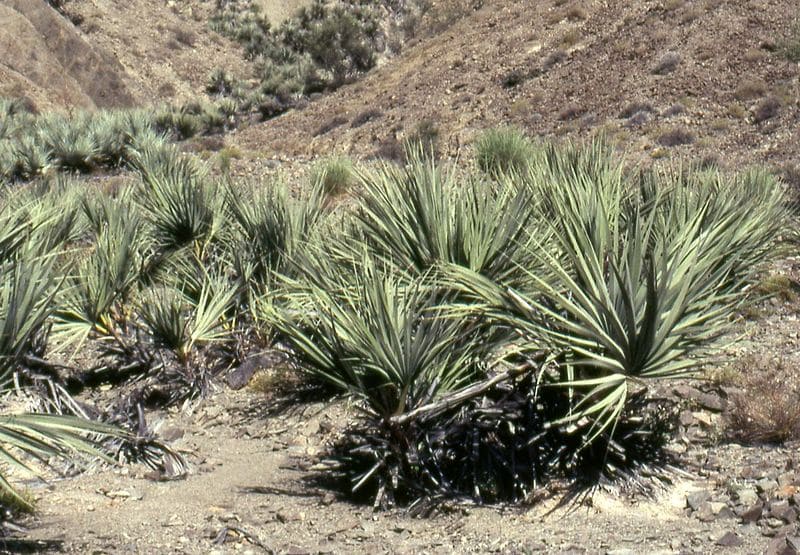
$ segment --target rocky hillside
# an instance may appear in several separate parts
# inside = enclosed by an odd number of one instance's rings
[[[336,151],[359,156],[393,149],[393,144],[414,133],[421,122],[437,130],[444,150],[453,156],[487,125],[514,124],[540,136],[579,136],[602,132],[645,160],[668,158],[677,153],[729,162],[781,164],[797,159],[800,148],[798,64],[788,49],[800,36],[794,22],[800,11],[793,0],[645,0],[618,2],[548,0],[541,2],[498,0],[453,8],[445,29],[405,49],[401,55],[357,82],[309,104],[306,108],[245,130],[238,139],[243,147],[290,156],[314,156]]]
[[[28,98],[39,109],[75,107],[87,108],[145,105],[164,101],[178,103],[195,99],[202,94],[210,74],[215,68],[224,67],[232,74],[246,76],[248,71],[240,48],[209,29],[207,23],[213,4],[209,2],[171,2],[144,0],[117,2],[110,0],[71,0],[64,3],[63,14],[52,8],[46,0],[0,0],[0,95]]]

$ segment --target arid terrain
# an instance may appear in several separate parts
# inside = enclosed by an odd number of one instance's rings
[[[747,441],[736,427],[758,402],[790,412],[800,405],[800,264],[794,243],[786,256],[765,276],[764,301],[741,315],[718,357],[697,379],[659,386],[680,401],[679,426],[668,450],[676,457],[671,480],[649,497],[614,484],[563,508],[557,490],[527,506],[492,506],[446,503],[424,518],[399,510],[377,511],[342,498],[312,479],[325,470],[324,450],[343,434],[355,409],[344,400],[286,403],[289,392],[273,385],[278,370],[263,367],[242,389],[232,389],[221,377],[207,397],[147,416],[149,427],[191,464],[188,476],[168,481],[143,465],[100,465],[72,476],[27,484],[37,501],[36,512],[20,521],[24,531],[0,543],[7,552],[126,553],[602,553],[607,555],[670,553],[800,553],[800,442]],[[312,94],[284,114],[264,121],[252,112],[226,133],[185,142],[182,148],[222,167],[233,176],[267,179],[280,174],[296,188],[307,182],[309,164],[335,154],[362,160],[393,156],[404,140],[423,129],[434,129],[443,158],[470,159],[475,138],[488,127],[516,126],[537,139],[582,139],[602,135],[637,164],[693,163],[733,168],[761,165],[781,176],[795,195],[800,188],[800,64],[786,57],[785,44],[799,30],[800,9],[794,0],[641,0],[439,1],[401,51],[383,55],[375,68],[332,92]],[[25,98],[39,112],[179,104],[205,97],[210,74],[219,67],[246,83],[256,79],[240,44],[209,29],[212,0],[67,0],[59,12],[43,0],[0,0],[0,96]],[[257,2],[274,26],[309,2]],[[85,394],[106,401],[114,394],[106,389]],[[97,180],[111,185],[124,177],[102,175]]]

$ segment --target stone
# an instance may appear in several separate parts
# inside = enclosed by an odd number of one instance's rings
[[[779,516],[779,513],[790,507],[788,501],[784,500],[774,500],[769,503],[768,516]]]
[[[177,426],[168,426],[160,431],[159,435],[163,440],[171,442],[183,438],[185,434],[185,430]]]
[[[792,486],[796,484],[796,477],[794,472],[785,472],[778,476],[777,482],[780,487]]]
[[[785,537],[781,536],[776,538],[770,542],[767,548],[764,552],[765,555],[797,555],[798,551],[791,545],[789,543]]]
[[[779,499],[791,499],[798,491],[797,486],[793,485],[784,485],[779,487],[773,494]]]
[[[693,513],[696,518],[702,522],[710,522],[716,519],[716,515],[714,512],[712,507],[712,503],[708,502],[705,502]]]
[[[734,532],[728,531],[716,541],[716,545],[724,547],[737,547],[743,545],[743,540],[736,534]]]
[[[687,496],[687,506],[694,511],[699,510],[702,505],[707,502],[711,499],[711,493],[706,490],[699,490],[691,492]]]
[[[766,520],[766,524],[769,528],[776,529],[781,528],[785,525],[782,519],[774,517],[768,517]]]
[[[681,413],[679,417],[680,424],[686,427],[690,426],[695,423],[695,419],[691,411],[686,410]]]
[[[700,395],[695,398],[695,401],[703,408],[710,411],[720,413],[725,409],[725,401],[719,395],[708,393],[700,393]]]
[[[714,513],[717,517],[721,519],[731,519],[736,518],[736,515],[732,508],[727,504],[722,504],[723,506],[718,510]],[[711,510],[714,510],[713,505]]]
[[[763,505],[759,502],[744,511],[739,515],[743,523],[754,523],[758,521],[762,516],[763,512]]]

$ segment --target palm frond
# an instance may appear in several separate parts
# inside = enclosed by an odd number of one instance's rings
[[[28,414],[10,415],[0,415],[0,464],[14,469],[36,474],[35,470],[25,458],[31,457],[47,465],[51,457],[70,458],[76,453],[81,453],[113,462],[101,448],[95,438],[99,436],[129,437],[127,433],[115,427],[75,417],[60,415],[38,414]],[[30,502],[21,496],[8,480],[6,473],[2,472],[0,476],[0,489],[11,496],[23,506],[30,507]]]

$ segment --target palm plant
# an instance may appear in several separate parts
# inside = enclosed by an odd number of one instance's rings
[[[206,179],[201,168],[190,159],[179,154],[175,148],[165,146],[161,147],[147,145],[136,157],[135,163],[142,175],[143,185],[139,200],[150,226],[153,240],[160,251],[172,251],[186,245],[193,245],[202,250],[213,235],[219,197]]]
[[[344,157],[335,157],[327,160],[316,168],[312,180],[320,185],[328,197],[334,197],[342,194],[348,191],[351,187],[354,181],[354,170],[352,161]]]
[[[17,162],[17,166],[15,176],[25,179],[32,179],[45,173],[52,166],[50,150],[32,135],[25,134],[16,142],[15,147]]]
[[[549,168],[534,185],[544,192],[543,215],[552,227],[556,248],[537,247],[537,257],[548,273],[530,272],[537,291],[530,293],[509,289],[500,297],[480,279],[461,270],[457,278],[485,300],[485,312],[515,330],[536,349],[544,345],[559,355],[560,372],[542,375],[542,381],[568,398],[565,412],[550,422],[582,437],[580,449],[595,447],[599,438],[608,447],[633,394],[650,379],[682,376],[699,365],[710,343],[724,332],[734,309],[743,297],[743,287],[768,258],[785,218],[781,191],[765,178],[754,175],[730,182],[716,176],[710,180],[701,176],[671,180],[653,177],[636,189],[626,187],[619,172],[596,162],[597,149],[578,157],[569,149],[561,160],[555,151],[549,154]]]
[[[7,387],[13,373],[27,364],[27,357],[31,355],[40,355],[41,337],[45,331],[47,321],[53,310],[53,299],[55,292],[52,268],[52,261],[42,260],[34,254],[20,253],[11,263],[7,262],[2,269],[0,280],[0,339],[0,387]]]
[[[229,313],[237,293],[236,288],[231,286],[225,279],[207,275],[196,299],[180,290],[169,286],[156,287],[144,293],[138,304],[138,313],[146,324],[151,335],[157,343],[174,351],[181,363],[188,362],[194,351],[199,346],[225,341],[230,337],[229,330],[232,320]]]
[[[374,172],[362,172],[359,177],[364,191],[360,199],[357,216],[359,231],[377,255],[405,270],[421,274],[433,267],[448,264],[464,267],[489,278],[501,285],[523,287],[528,276],[520,268],[534,264],[527,247],[533,234],[536,198],[506,178],[491,183],[478,179],[467,179],[459,186],[454,172],[444,173],[434,161],[417,152],[405,168],[385,164]]]
[[[54,164],[59,168],[84,172],[90,172],[96,165],[99,150],[90,129],[90,119],[86,116],[70,120],[59,116],[41,117],[37,121],[37,136],[50,154]]]
[[[228,208],[237,231],[229,247],[236,252],[231,257],[240,282],[248,291],[251,300],[268,290],[273,281],[273,272],[292,273],[291,260],[313,243],[315,235],[323,222],[325,214],[323,189],[317,184],[305,198],[291,199],[287,188],[278,183],[257,191],[251,186],[239,184],[236,189],[229,187],[226,196]]]
[[[144,262],[141,225],[134,212],[126,213],[125,221],[112,217],[97,230],[97,238],[93,250],[80,263],[75,274],[68,279],[68,285],[63,295],[62,307],[59,311],[55,332],[65,346],[74,343],[80,345],[92,332],[107,336],[113,332],[114,320],[121,316],[114,313],[118,302],[125,299],[139,278]]]
[[[2,414],[0,418],[0,460],[4,466],[19,471],[38,474],[32,465],[19,454],[35,459],[47,466],[52,458],[72,460],[75,454],[82,453],[114,462],[102,449],[97,438],[113,436],[114,437],[130,438],[129,434],[116,427],[80,418],[61,415],[39,414]],[[21,495],[8,480],[6,472],[0,472],[0,490],[9,495],[23,508],[32,509],[31,502]]]
[[[378,260],[367,251],[330,243],[295,260],[300,277],[286,286],[285,303],[280,310],[271,310],[268,319],[290,346],[301,367],[309,374],[360,401],[365,414],[355,447],[345,448],[343,457],[350,461],[347,470],[353,492],[372,491],[377,503],[386,504],[411,491],[418,492],[425,481],[423,467],[432,461],[417,461],[421,438],[419,411],[486,376],[484,342],[479,340],[479,326],[441,315],[447,293],[433,286],[430,275],[414,277]]]

